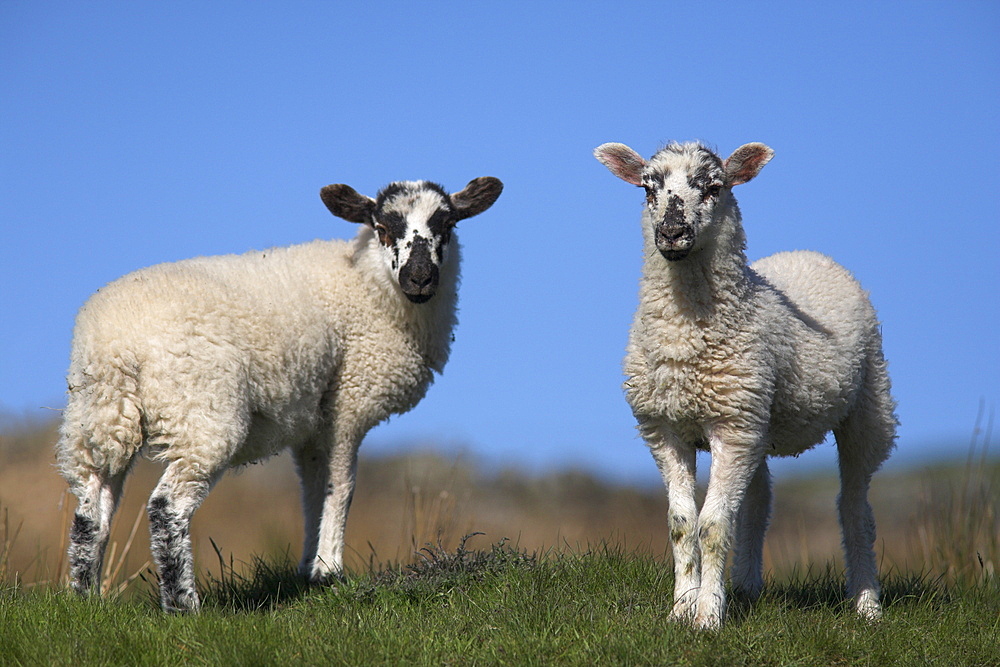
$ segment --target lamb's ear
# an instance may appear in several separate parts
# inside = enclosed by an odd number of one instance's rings
[[[374,200],[357,192],[349,186],[344,184],[332,184],[322,188],[320,192],[321,199],[333,215],[351,222],[368,224],[372,224],[372,216],[375,206]]]
[[[641,174],[647,162],[635,151],[626,145],[619,143],[606,143],[594,149],[594,156],[615,175],[625,181],[637,186],[641,185]]]
[[[764,144],[755,142],[746,144],[736,149],[730,157],[726,159],[724,164],[727,186],[733,186],[742,184],[752,180],[771,159],[774,155],[774,151]]]
[[[463,190],[449,195],[459,221],[479,214],[491,207],[500,195],[503,189],[503,184],[499,179],[492,177],[480,177],[470,181]]]

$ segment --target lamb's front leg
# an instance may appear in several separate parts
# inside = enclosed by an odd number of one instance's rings
[[[698,537],[701,556],[701,586],[698,596],[693,626],[703,629],[715,629],[721,626],[726,606],[724,575],[736,518],[750,482],[763,458],[762,438],[730,433],[711,434],[710,445],[712,459],[709,484],[704,504],[698,520]]]
[[[330,453],[327,465],[326,483],[322,490],[322,506],[315,543],[315,555],[309,568],[308,577],[312,582],[328,582],[343,576],[343,556],[347,516],[354,492],[357,466],[357,453],[360,442],[348,441],[338,441]]]
[[[649,440],[650,447],[667,489],[669,506],[668,520],[674,565],[675,582],[673,607],[670,616],[671,620],[688,621],[695,615],[695,605],[700,585],[700,571],[697,538],[697,509],[695,498],[696,451],[694,447],[683,442],[671,432],[660,433],[660,441]]]

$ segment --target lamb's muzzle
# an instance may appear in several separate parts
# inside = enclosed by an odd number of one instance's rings
[[[428,242],[421,237],[417,237],[414,241],[410,255],[406,263],[399,270],[399,285],[405,296],[413,303],[425,303],[433,297],[437,290],[440,273],[438,267],[434,264]]]
[[[669,200],[662,219],[657,224],[655,230],[655,243],[658,250],[667,260],[677,261],[686,257],[694,245],[695,235],[692,227],[685,219],[683,201],[678,195],[672,195]]]

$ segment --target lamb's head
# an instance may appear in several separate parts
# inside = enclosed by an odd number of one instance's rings
[[[462,191],[450,195],[439,185],[425,181],[404,181],[392,183],[381,190],[374,199],[360,194],[349,186],[342,184],[328,185],[321,190],[321,198],[332,214],[352,222],[366,224],[374,229],[386,267],[406,297],[414,303],[423,303],[431,299],[437,290],[441,266],[445,261],[453,230],[458,221],[478,214],[489,208],[499,196],[503,187],[501,180],[491,177],[473,179]]]
[[[698,143],[671,144],[662,149],[647,161],[632,149],[620,143],[606,143],[595,149],[594,154],[612,173],[625,181],[644,188],[652,235],[657,249],[669,261],[680,260],[702,247],[718,227],[718,222],[734,207],[731,187],[750,181],[773,156],[773,151],[762,143],[751,143],[740,147],[724,161],[711,150]]]

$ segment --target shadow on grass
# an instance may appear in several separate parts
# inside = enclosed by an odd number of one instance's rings
[[[332,584],[351,597],[365,599],[380,590],[390,589],[406,597],[417,598],[436,595],[439,591],[460,589],[491,574],[499,574],[513,568],[529,568],[537,564],[537,556],[510,546],[506,538],[484,550],[472,550],[465,548],[469,538],[484,534],[476,532],[463,536],[454,552],[447,551],[440,543],[427,545],[416,553],[417,561],[409,566],[370,563],[368,573]],[[329,588],[329,584],[311,584],[304,579],[287,553],[274,563],[255,556],[250,563],[244,563],[241,568],[231,557],[227,564],[218,546],[213,543],[220,565],[220,577],[210,575],[200,594],[205,606],[235,612],[271,611],[297,601],[312,591],[319,591]]]
[[[784,580],[768,582],[759,600],[752,600],[734,591],[727,610],[727,616],[735,621],[745,620],[757,606],[764,604],[776,606],[784,610],[806,611],[820,609],[832,611],[839,614],[853,614],[853,602],[846,597],[844,574],[829,567],[822,573],[814,573],[811,569],[803,573],[794,573]],[[897,575],[887,575],[882,582],[881,601],[884,609],[902,606],[922,606],[945,607],[954,597],[941,578],[922,573],[910,573]]]
[[[296,565],[287,552],[273,563],[255,555],[249,563],[242,563],[240,568],[231,556],[227,563],[218,546],[212,540],[212,545],[218,557],[220,573],[218,578],[210,574],[200,593],[204,605],[228,611],[239,612],[272,611],[300,599],[314,586],[298,573]]]
[[[407,566],[370,561],[367,571],[334,585],[340,600],[371,601],[385,594],[415,601],[439,596],[443,592],[461,592],[491,576],[536,568],[542,559],[559,567],[578,567],[584,560],[592,567],[597,562],[611,563],[612,576],[625,576],[620,563],[630,557],[617,549],[589,551],[569,560],[562,559],[566,554],[549,554],[543,557],[521,550],[504,539],[484,549],[473,550],[467,547],[468,540],[483,533],[471,533],[464,536],[453,551],[446,550],[440,542],[426,545],[415,554],[415,562]],[[273,563],[258,557],[240,567],[231,558],[227,564],[217,546],[221,576],[210,576],[202,590],[202,598],[206,607],[235,612],[271,611],[295,602],[310,593],[330,590],[329,586],[311,585],[298,574],[296,566],[287,553]],[[795,572],[781,580],[768,582],[759,600],[752,600],[735,592],[730,595],[727,615],[731,622],[742,622],[755,613],[755,609],[767,607],[783,611],[827,610],[839,615],[853,615],[853,603],[846,597],[844,574],[829,565],[824,571]],[[946,585],[942,578],[923,573],[890,573],[883,578],[881,598],[884,608],[924,606],[943,608],[964,592]],[[670,582],[663,582],[664,589],[670,589]]]

